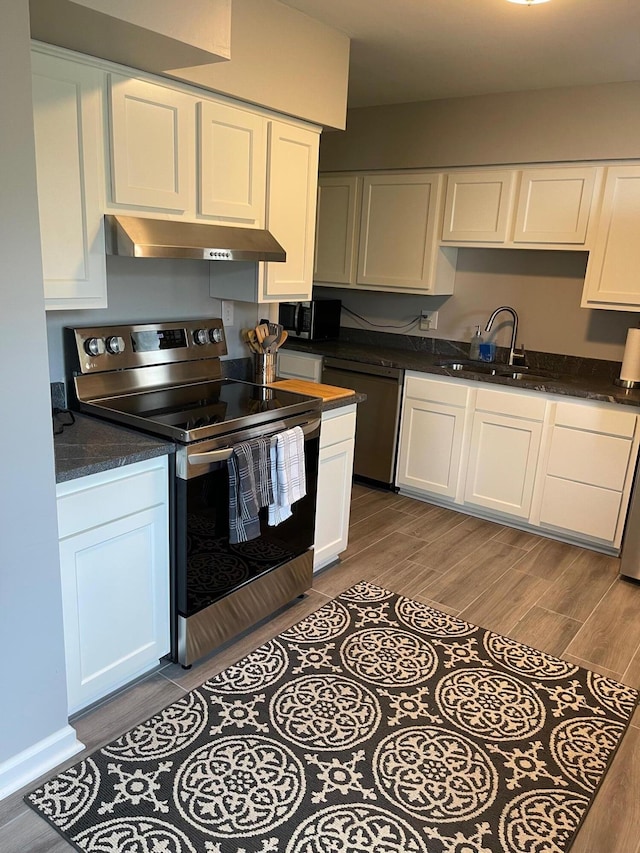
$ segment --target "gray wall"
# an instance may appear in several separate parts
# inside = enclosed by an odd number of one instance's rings
[[[107,256],[107,283],[108,305],[107,309],[47,312],[47,328],[50,374],[51,381],[62,381],[65,376],[63,353],[63,330],[65,326],[102,325],[123,322],[145,322],[221,316],[221,300],[209,297],[209,261],[138,259],[113,256]],[[225,328],[229,358],[244,358],[250,354],[240,336],[241,329],[255,324],[260,310],[254,303],[234,302],[234,324]]]
[[[58,558],[53,448],[37,203],[30,79],[28,0],[4,0],[0,36],[0,112],[3,121],[0,136],[0,270],[1,302],[0,367],[2,395],[1,442],[5,452],[3,461],[0,524],[0,646],[3,656],[0,707],[0,763],[67,725],[60,577]]]
[[[426,297],[368,292],[355,293],[345,289],[315,288],[316,295],[341,298],[344,305],[374,323],[402,326],[420,314],[421,309],[438,310],[438,327],[436,331],[420,332],[417,326],[396,330],[405,334],[468,341],[476,324],[484,326],[492,310],[501,305],[510,305],[518,312],[520,323],[519,340],[527,349],[615,361],[621,361],[628,328],[638,324],[639,315],[632,313],[581,309],[580,304],[587,253],[485,249],[463,249],[459,251],[454,295],[447,297]],[[508,321],[495,327],[496,344],[508,346],[512,326]],[[343,312],[342,325],[358,328],[371,328]],[[380,331],[394,332],[391,327]]]
[[[333,132],[323,135],[320,151],[320,171],[455,166],[629,158],[640,158],[640,82],[498,94],[348,110],[346,133]]]
[[[640,158],[640,82],[491,95],[379,107],[355,109],[348,112],[346,133],[323,133],[320,148],[320,171],[347,171],[489,165]],[[401,325],[417,315],[421,308],[440,311],[438,330],[428,335],[467,341],[475,323],[481,323],[495,307],[505,303],[514,306],[520,315],[522,340],[529,349],[621,361],[628,327],[639,325],[639,313],[580,309],[586,262],[586,253],[515,250],[463,249],[459,250],[454,296],[447,298],[417,297],[346,291],[340,291],[346,305],[372,321]],[[345,324],[368,327],[358,321],[343,318]],[[319,293],[337,295],[334,289],[323,288]]]

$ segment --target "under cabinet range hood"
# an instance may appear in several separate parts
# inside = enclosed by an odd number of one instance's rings
[[[164,220],[131,216],[105,215],[106,254],[145,258],[161,258],[240,261],[270,261],[283,262],[287,259],[285,251],[268,230],[198,223]]]

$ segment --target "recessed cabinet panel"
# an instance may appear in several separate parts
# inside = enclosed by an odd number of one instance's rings
[[[623,489],[627,473],[632,440],[606,435],[556,426],[554,428],[550,455],[547,470],[550,475],[619,491]]]
[[[525,519],[529,516],[542,429],[541,423],[476,411],[474,417],[469,462],[465,491],[465,503],[473,504]]]
[[[283,123],[272,121],[269,128],[269,151],[267,213],[266,226],[286,251],[288,257],[284,263],[263,263],[264,280],[262,290],[264,301],[284,299],[308,299],[311,293],[313,277],[319,138],[317,133]]]
[[[486,172],[454,173],[447,175],[447,184],[444,219],[442,237],[443,242],[505,242],[509,221],[509,215],[515,171],[486,171]]]
[[[622,498],[621,492],[612,491],[594,486],[548,476],[544,482],[544,489],[540,517],[541,525],[570,531],[588,538],[613,542],[615,538]]]
[[[424,491],[451,498],[455,497],[459,472],[464,428],[464,409],[410,399],[405,399],[398,466],[398,484],[420,491]]]
[[[186,210],[189,202],[188,183],[189,159],[192,145],[194,100],[187,95],[152,83],[112,75],[110,89],[112,180],[113,201],[117,203],[177,212]]]
[[[640,280],[638,273],[640,266],[640,241],[638,237],[638,224],[640,220],[640,165],[608,168],[602,205],[595,244],[589,255],[582,306],[607,309],[640,311]]]
[[[440,176],[432,174],[412,174],[369,176],[364,177],[357,278],[358,284],[376,284],[400,290],[426,290],[430,282],[434,248],[432,239],[435,227],[437,201],[439,196]]]
[[[518,198],[514,239],[515,243],[553,243],[584,244],[586,237],[596,173],[596,168],[578,169],[558,169],[544,170],[523,170]]]
[[[228,220],[237,220],[244,225],[262,227],[265,214],[266,162],[266,118],[235,108],[210,102],[199,102],[199,213],[206,216]]]
[[[320,176],[318,187],[318,200],[314,281],[332,283],[353,284],[356,276],[358,213],[358,198],[361,186],[361,179],[355,176],[334,177]]]
[[[103,221],[103,200],[104,168],[101,130],[104,75],[100,71],[56,58],[34,53],[32,58],[34,123],[39,214],[46,309],[82,309],[106,307],[106,266]]]

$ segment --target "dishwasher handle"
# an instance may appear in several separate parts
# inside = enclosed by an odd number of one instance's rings
[[[404,371],[399,368],[390,367],[386,366],[329,357],[325,356],[323,360],[323,369],[341,370],[346,372],[385,377],[401,382]]]

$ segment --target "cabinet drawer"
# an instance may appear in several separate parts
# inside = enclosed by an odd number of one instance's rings
[[[540,517],[541,526],[547,525],[610,542],[614,542],[621,502],[621,493],[593,486],[547,476],[545,482]]]
[[[140,466],[148,466],[150,463],[139,463],[102,474],[93,475],[63,484],[58,489],[57,507],[59,539],[63,538],[159,504],[166,503],[167,487],[167,457],[160,457],[154,467],[141,470]]]
[[[558,403],[556,409],[555,423],[559,425],[597,432],[621,437],[632,438],[635,430],[637,416],[633,413],[614,409],[603,408],[589,404],[582,405],[567,403]]]
[[[543,420],[545,415],[546,403],[545,399],[538,396],[490,390],[481,387],[477,394],[476,409],[491,412],[534,420]]]
[[[322,356],[307,354],[288,352],[280,352],[278,358],[278,376],[281,378],[299,378],[308,379],[314,382],[320,382],[322,371]]]
[[[344,413],[334,417],[327,418],[323,416],[321,428],[320,443],[321,449],[345,440],[352,440],[355,432],[356,416],[356,411]]]
[[[556,426],[553,431],[552,443],[547,469],[547,473],[553,476],[620,491],[624,488],[631,447],[630,439]]]
[[[450,382],[427,379],[422,376],[407,374],[405,385],[407,397],[427,401],[433,401],[454,406],[465,407],[467,403],[470,387],[454,382]]]

